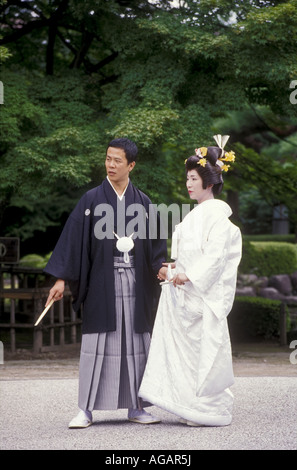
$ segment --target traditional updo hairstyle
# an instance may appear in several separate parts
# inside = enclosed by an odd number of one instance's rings
[[[186,160],[185,165],[186,173],[194,169],[198,173],[202,180],[202,186],[205,190],[209,185],[213,185],[212,190],[214,197],[220,194],[223,188],[224,182],[222,175],[222,171],[221,167],[218,162],[218,158],[221,158],[225,153],[220,147],[211,146],[207,148],[207,152],[205,156],[201,157],[197,155],[191,156]],[[202,158],[206,159],[205,166],[201,166],[203,165],[198,163]]]

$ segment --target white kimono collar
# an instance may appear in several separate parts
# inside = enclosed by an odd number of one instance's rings
[[[209,199],[198,205],[193,209],[199,209],[206,208],[206,206],[211,206],[216,210],[223,211],[226,215],[228,218],[232,215],[232,211],[229,205],[225,202],[221,200],[217,199]]]
[[[130,180],[131,179],[128,179],[128,183],[124,190],[122,194],[120,196],[119,194],[114,187],[108,176],[107,175],[107,179],[109,183],[115,192],[117,196],[120,200],[122,200],[128,187]]]

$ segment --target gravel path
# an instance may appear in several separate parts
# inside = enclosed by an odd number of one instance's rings
[[[78,370],[79,358],[78,352],[66,357],[52,353],[37,359],[29,358],[18,360],[14,357],[6,360],[0,367],[0,450],[101,450],[98,462],[107,463],[120,451],[127,451],[127,456],[140,459],[132,466],[140,466],[141,459],[159,458],[160,450],[185,455],[194,462],[196,450],[297,450],[297,428],[296,424],[297,408],[296,392],[297,388],[297,365],[290,364],[290,348],[247,348],[234,348],[234,362],[235,384],[231,388],[235,398],[233,420],[229,427],[215,427],[193,428],[179,423],[177,417],[153,406],[151,411],[163,420],[160,424],[150,426],[131,423],[126,420],[126,410],[106,411],[97,411],[93,412],[94,424],[85,430],[68,430],[68,422],[77,412]]]

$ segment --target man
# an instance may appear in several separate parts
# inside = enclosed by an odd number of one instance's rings
[[[62,299],[66,281],[69,285],[73,296],[73,304],[75,311],[82,305],[82,339],[79,374],[79,413],[69,424],[69,428],[82,428],[92,424],[92,410],[128,408],[128,419],[133,422],[149,424],[161,421],[142,409],[150,404],[142,401],[137,397],[146,362],[159,293],[157,277],[164,278],[162,264],[166,259],[166,241],[156,237],[150,238],[151,211],[152,205],[148,197],[131,183],[129,176],[135,165],[138,150],[136,144],[127,138],[113,139],[108,145],[105,164],[107,176],[101,185],[87,192],[80,200],[68,219],[59,240],[47,265],[45,271],[58,279],[50,291],[46,305],[52,300]],[[158,225],[158,216],[153,222]],[[143,212],[135,217],[137,211]]]

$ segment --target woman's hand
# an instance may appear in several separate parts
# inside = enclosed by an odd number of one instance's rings
[[[62,299],[65,287],[65,281],[61,279],[58,279],[54,285],[50,290],[49,293],[45,306],[46,307],[53,298],[56,301]]]
[[[189,280],[185,273],[178,273],[180,274],[176,274],[171,280],[170,278],[170,282],[172,282],[175,288],[178,285],[183,285],[187,282],[189,281]]]

